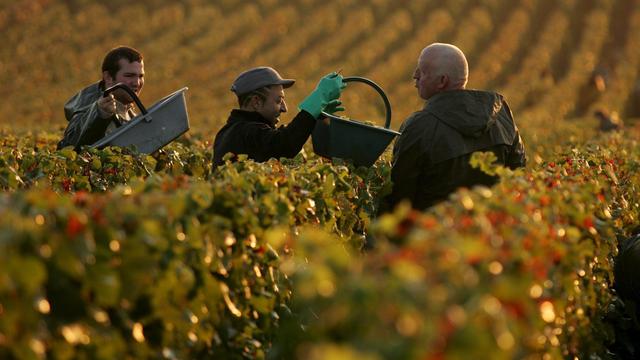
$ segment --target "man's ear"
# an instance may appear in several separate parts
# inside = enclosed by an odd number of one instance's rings
[[[262,108],[263,102],[261,98],[259,96],[255,95],[253,96],[252,96],[250,100],[250,104],[251,108],[255,110],[260,110],[258,109]]]
[[[448,75],[441,75],[439,81],[438,88],[441,89],[447,89],[447,88],[449,84],[449,79]]]
[[[106,85],[106,87],[110,87],[111,85],[115,85],[114,79],[113,79],[108,71],[103,71],[102,75],[102,79]]]

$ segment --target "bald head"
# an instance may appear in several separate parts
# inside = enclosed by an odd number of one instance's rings
[[[468,78],[468,64],[464,53],[457,47],[451,44],[437,43],[433,43],[423,49],[418,60],[418,65],[414,74],[414,78],[422,98],[427,99],[436,93],[444,91],[465,89]]]
[[[468,64],[464,53],[457,47],[451,44],[435,43],[424,48],[421,53],[420,60],[421,65],[429,66],[432,72],[437,75],[447,75],[451,83],[450,87],[461,89],[465,87],[468,79]]]

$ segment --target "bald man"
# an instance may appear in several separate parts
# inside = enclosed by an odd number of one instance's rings
[[[394,145],[391,177],[393,184],[392,193],[382,200],[381,212],[390,211],[402,200],[408,200],[414,208],[422,210],[448,198],[449,194],[461,187],[469,188],[475,185],[493,185],[498,179],[470,166],[469,161],[472,153],[478,151],[492,151],[497,157],[499,163],[513,169],[525,166],[526,160],[523,144],[508,105],[501,95],[493,92],[466,89],[469,71],[467,61],[462,51],[453,44],[433,43],[422,50],[413,76],[419,96],[427,102],[423,109],[412,114],[400,127],[401,134]]]

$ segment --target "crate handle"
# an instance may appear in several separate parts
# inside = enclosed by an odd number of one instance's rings
[[[118,83],[108,88],[103,91],[103,96],[106,97],[110,93],[114,91],[119,88],[122,89],[129,94],[129,95],[134,101],[142,113],[145,122],[149,122],[152,120],[146,109],[141,102],[138,97],[128,86],[123,83]]]
[[[384,102],[386,113],[385,128],[389,129],[391,123],[391,119],[392,115],[390,102],[383,89],[377,84],[373,81],[367,78],[356,76],[351,76],[349,77],[344,77],[342,81],[346,83],[351,82],[359,82],[364,83],[370,86],[376,90],[383,100]],[[323,111],[322,114],[323,116],[334,119],[343,120],[341,117]]]

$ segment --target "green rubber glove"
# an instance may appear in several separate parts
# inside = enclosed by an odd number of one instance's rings
[[[323,111],[329,114],[334,114],[335,112],[344,111],[345,109],[342,105],[341,101],[337,99],[336,99],[329,102]]]
[[[333,72],[323,77],[319,82],[315,90],[309,95],[299,104],[298,108],[311,114],[313,117],[318,118],[330,102],[339,98],[342,91],[347,85],[343,82],[343,77],[335,72]]]

